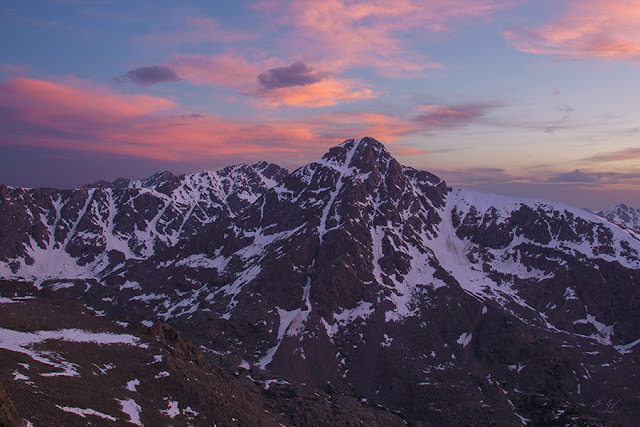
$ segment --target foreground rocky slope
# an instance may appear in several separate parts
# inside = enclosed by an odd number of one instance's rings
[[[304,425],[313,421],[325,425],[405,425],[399,417],[381,409],[367,405],[349,397],[279,380],[260,372],[241,369],[228,373],[203,359],[201,351],[167,324],[158,323],[148,326],[122,318],[118,320],[96,315],[77,301],[56,298],[46,291],[37,291],[32,285],[16,282],[0,282],[0,382],[5,388],[0,396],[0,425],[12,426],[85,425],[113,425],[186,426],[190,425],[261,426]]]
[[[494,196],[449,187],[435,175],[399,165],[378,141],[365,137],[335,146],[319,161],[289,173],[274,165],[262,163],[179,177],[163,173],[141,182],[121,180],[78,190],[0,188],[0,269],[3,278],[29,281],[61,298],[78,298],[98,313],[129,315],[134,320],[165,321],[200,344],[205,355],[223,354],[234,365],[264,369],[290,381],[324,386],[401,412],[407,419],[434,425],[520,425],[527,423],[553,426],[579,419],[628,424],[640,418],[637,387],[640,334],[640,244],[635,234],[587,212],[559,204]]]

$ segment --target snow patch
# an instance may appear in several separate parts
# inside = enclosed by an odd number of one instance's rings
[[[85,419],[87,415],[93,415],[114,422],[118,420],[114,417],[92,409],[86,409],[74,407],[71,407],[56,405],[57,408],[63,411],[75,414],[80,416]]]
[[[114,399],[119,402],[122,408],[122,411],[129,416],[131,423],[136,425],[142,427],[140,416],[141,408],[133,399],[123,399],[125,400]]]
[[[613,329],[614,325],[606,325],[600,322],[592,315],[587,313],[587,318],[575,321],[574,324],[589,324],[593,325],[597,332],[589,336],[589,338],[593,339],[600,343],[600,344],[611,345],[611,337],[613,334]]]
[[[128,381],[126,387],[127,390],[134,392],[136,392],[136,385],[137,387],[140,383],[141,382],[137,379],[133,379],[135,380]]]
[[[613,347],[620,353],[623,354],[631,353],[633,350],[631,349],[640,343],[640,338],[638,339],[625,345],[617,345]]]
[[[465,347],[469,344],[472,338],[472,334],[471,333],[467,333],[465,332],[458,338],[457,343]]]
[[[85,331],[77,329],[66,329],[50,331],[21,332],[8,329],[0,328],[0,348],[29,355],[34,360],[54,367],[63,371],[61,372],[42,373],[42,376],[78,376],[75,365],[65,360],[59,355],[51,351],[33,349],[34,345],[50,340],[54,340],[83,343],[89,343],[101,345],[122,344],[142,347],[137,337],[127,334],[97,333]]]
[[[389,336],[386,334],[384,334],[384,340],[380,343],[380,347],[390,347],[391,343],[393,342],[393,338]]]
[[[164,414],[166,416],[172,419],[179,415],[180,415],[179,407],[179,403],[177,401],[173,401],[166,399],[164,400],[168,400],[168,409],[164,410],[160,410],[160,412]]]

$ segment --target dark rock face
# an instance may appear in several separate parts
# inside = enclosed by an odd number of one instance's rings
[[[161,341],[171,342],[176,334],[195,340],[206,355],[225,354],[232,364],[265,369],[286,379],[330,389],[399,411],[409,420],[429,425],[521,425],[526,418],[538,426],[596,421],[627,424],[640,417],[636,404],[640,329],[640,243],[635,234],[587,212],[557,204],[523,201],[448,187],[437,176],[400,165],[377,140],[347,140],[320,159],[291,173],[266,162],[178,177],[162,173],[147,180],[115,183],[70,191],[0,187],[0,249],[0,274],[6,278],[29,280],[59,297],[79,299],[98,312],[170,324],[156,331]],[[596,403],[605,399],[623,399],[608,411]]]
[[[22,427],[26,426],[24,419],[20,416],[13,403],[6,394],[4,389],[0,388],[0,425],[10,427]]]

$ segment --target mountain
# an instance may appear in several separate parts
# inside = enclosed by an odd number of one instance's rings
[[[623,204],[619,204],[609,209],[598,212],[597,215],[606,219],[611,222],[639,232],[640,232],[640,209],[635,209]]]
[[[231,371],[240,366],[275,375],[283,381],[326,389],[395,411],[410,422],[425,425],[560,425],[590,422],[632,424],[640,417],[638,384],[640,340],[640,246],[637,235],[589,212],[555,203],[490,195],[452,187],[433,174],[400,165],[378,140],[363,138],[334,146],[318,161],[291,172],[265,162],[176,177],[165,172],[143,181],[102,182],[77,190],[29,189],[0,186],[0,278],[34,284],[32,295],[48,291],[57,298],[78,300],[97,315],[126,316],[132,321],[165,322],[198,345],[206,361],[221,358]]]

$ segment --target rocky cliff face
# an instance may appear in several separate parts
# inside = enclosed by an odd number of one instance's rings
[[[563,205],[489,195],[449,187],[435,175],[400,165],[378,141],[366,137],[333,147],[321,160],[289,173],[275,165],[264,163],[178,177],[165,173],[137,182],[122,180],[73,191],[0,187],[0,265],[0,274],[7,279],[33,281],[38,288],[52,290],[58,297],[77,298],[99,313],[127,315],[133,319],[166,322],[201,345],[205,355],[226,354],[239,365],[265,369],[290,380],[331,388],[401,412],[408,419],[435,425],[520,425],[527,420],[547,425],[590,419],[627,423],[640,417],[636,406],[640,334],[640,243],[635,234],[589,213]]]

